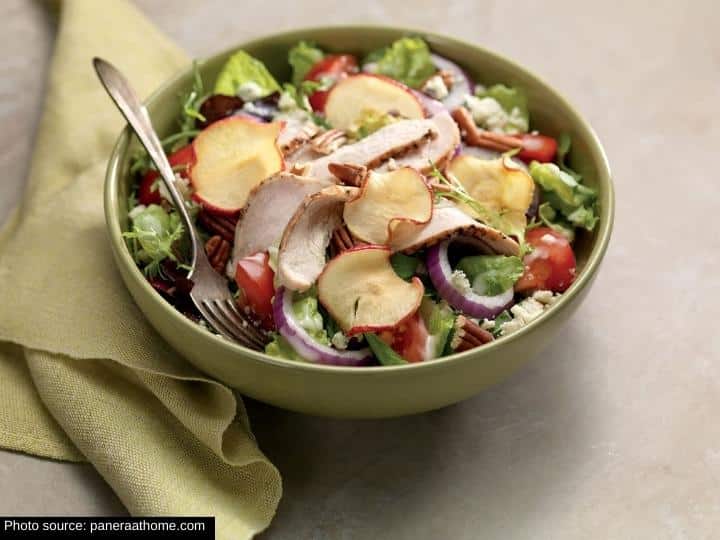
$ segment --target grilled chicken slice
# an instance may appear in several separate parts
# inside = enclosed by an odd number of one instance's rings
[[[233,252],[227,267],[227,274],[234,279],[236,265],[240,259],[258,252],[267,250],[270,246],[277,245],[291,218],[307,195],[315,193],[332,183],[324,181],[306,178],[286,172],[280,172],[265,180],[252,191],[236,225]]]
[[[424,173],[430,172],[434,165],[439,168],[452,156],[461,141],[460,133],[457,125],[448,112],[441,112],[428,119],[433,123],[433,127],[438,136],[427,141],[415,150],[397,157],[391,162],[385,164],[379,169],[384,170],[392,168],[409,167],[416,169]]]
[[[343,146],[336,151],[324,157],[310,162],[305,172],[307,176],[324,180],[335,180],[328,168],[329,163],[342,163],[373,168],[379,166],[388,158],[411,151],[437,136],[437,124],[430,118],[420,120],[406,120],[393,123],[377,131],[356,143]]]
[[[450,201],[443,200],[435,204],[431,220],[426,225],[418,225],[410,223],[401,223],[394,229],[390,243],[393,252],[399,252],[411,253],[435,244],[451,236],[460,235],[471,238],[484,251],[488,253],[507,255],[518,255],[520,251],[518,243],[498,230],[478,222]]]
[[[326,262],[326,251],[333,232],[342,222],[342,214],[345,202],[358,192],[358,188],[332,185],[314,194],[307,196],[290,220],[280,243],[278,258],[277,278],[280,284],[291,290],[304,291],[311,287],[322,271]]]

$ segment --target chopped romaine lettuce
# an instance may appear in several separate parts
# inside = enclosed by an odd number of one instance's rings
[[[561,233],[571,242],[574,240],[574,227],[555,211],[553,207],[547,202],[543,202],[538,209],[538,217],[541,223]]]
[[[455,323],[456,315],[446,302],[437,303],[428,297],[424,297],[420,307],[420,314],[425,324],[431,340],[433,350],[429,351],[433,358],[439,357],[443,355],[445,350]]]
[[[184,229],[177,213],[173,212],[169,214],[159,205],[152,204],[138,212],[133,213],[131,231],[122,234],[127,239],[135,261],[142,266],[146,275],[155,277],[160,273],[160,264],[167,258],[180,264],[174,249],[177,243],[183,236]]]
[[[556,154],[557,156],[557,163],[561,170],[572,176],[577,182],[581,182],[583,176],[570,168],[566,163],[566,159],[569,153],[571,146],[571,137],[566,133],[562,133],[558,139],[558,145]]]
[[[462,258],[455,268],[465,273],[472,284],[473,290],[478,294],[492,296],[500,294],[512,287],[524,272],[524,265],[521,259],[515,256],[491,255],[481,255],[477,256],[470,256]]]
[[[425,41],[417,37],[405,37],[396,41],[389,47],[384,49],[380,52],[373,53],[365,60],[377,62],[377,73],[397,80],[412,88],[419,88],[426,79],[436,72],[436,68],[431,59],[429,49]]]
[[[264,97],[275,92],[280,90],[280,86],[270,73],[262,62],[252,57],[244,51],[240,50],[231,56],[222,69],[216,81],[214,93],[233,96],[236,96],[241,86],[248,83],[252,83],[258,87],[258,98]]]
[[[396,365],[402,365],[408,363],[404,358],[397,353],[388,345],[377,336],[374,334],[364,334],[366,340],[368,344],[380,363],[385,366]]]
[[[574,177],[560,169],[555,163],[541,163],[533,161],[530,165],[529,171],[534,180],[543,189],[543,198],[571,224],[577,227],[581,227],[591,231],[599,219],[595,212],[596,192],[592,189],[577,182]]]
[[[356,139],[361,139],[388,125],[398,121],[400,118],[386,112],[380,112],[374,109],[368,108],[362,110],[361,114],[349,129],[350,135]]]
[[[271,356],[297,361],[305,361],[286,340],[286,339],[279,334],[275,334],[272,339],[265,347],[265,353]]]
[[[323,317],[319,310],[317,297],[315,291],[311,290],[296,296],[293,302],[293,312],[296,322],[317,342],[324,345],[330,345],[330,341],[325,330]]]
[[[401,253],[396,253],[391,256],[390,262],[396,274],[401,278],[405,280],[408,280],[414,276],[420,263],[420,259],[416,257],[405,255]]]
[[[307,74],[315,64],[324,58],[323,51],[310,42],[301,41],[289,50],[288,61],[292,68],[292,82],[296,87],[301,83]]]

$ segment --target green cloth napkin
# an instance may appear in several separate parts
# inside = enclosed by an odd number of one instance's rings
[[[253,436],[243,404],[230,389],[206,377],[179,356],[154,332],[133,302],[114,266],[103,221],[102,192],[106,161],[123,122],[91,69],[91,57],[100,55],[116,64],[144,96],[188,62],[186,55],[159,33],[137,10],[122,0],[65,0],[60,3],[60,22],[45,104],[25,195],[18,209],[0,232],[0,445],[10,449],[62,460],[89,460],[134,515],[215,515],[217,538],[248,538],[267,527],[282,495],[279,472],[260,451]]]

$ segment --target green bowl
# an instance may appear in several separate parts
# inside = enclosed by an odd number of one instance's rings
[[[206,81],[213,81],[231,52],[241,48],[262,60],[279,80],[288,80],[290,73],[286,60],[288,49],[300,39],[312,40],[327,50],[364,54],[407,34],[423,35],[434,51],[460,63],[474,80],[487,84],[500,82],[521,87],[527,93],[533,126],[553,136],[565,131],[572,136],[573,146],[570,162],[599,193],[600,222],[593,234],[580,235],[576,247],[579,274],[575,282],[547,312],[521,330],[477,349],[427,362],[399,366],[354,368],[329,366],[281,360],[234,344],[209,332],[181,315],[152,288],[135,265],[121,236],[128,226],[126,198],[130,190],[129,156],[136,143],[128,127],[122,132],[110,158],[105,187],[105,214],[114,256],[125,283],[137,304],[157,331],[181,354],[201,370],[252,398],[291,410],[326,416],[356,418],[391,417],[436,409],[465,399],[507,377],[550,342],[588,293],[610,239],[613,220],[613,190],[608,162],[599,140],[589,125],[564,98],[539,78],[511,61],[485,49],[445,36],[401,28],[352,26],[308,29],[279,34],[245,43],[200,62],[201,73]],[[148,99],[147,106],[156,128],[161,136],[171,133],[179,111],[178,95],[191,86],[191,73],[189,69],[167,82]]]

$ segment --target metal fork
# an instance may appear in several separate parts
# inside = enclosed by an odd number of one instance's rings
[[[192,257],[191,270],[188,277],[193,283],[190,296],[203,317],[218,333],[251,349],[262,350],[269,338],[245,312],[238,308],[225,279],[212,268],[196,229],[188,213],[182,196],[175,186],[175,175],[167,159],[160,141],[153,128],[147,111],[125,77],[112,65],[106,61],[97,57],[93,59],[94,67],[104,87],[118,108],[130,125],[154,162],[190,237],[192,248]]]

